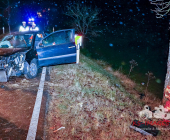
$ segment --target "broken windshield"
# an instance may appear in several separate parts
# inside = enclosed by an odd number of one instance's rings
[[[20,48],[27,47],[31,47],[33,36],[33,34],[21,34],[19,35],[9,35],[4,37],[3,39],[0,43],[0,48]]]

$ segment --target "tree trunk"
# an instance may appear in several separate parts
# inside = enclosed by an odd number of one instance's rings
[[[165,96],[165,91],[168,85],[169,87],[170,85],[170,41],[169,44],[169,52],[168,57],[167,68],[167,72],[165,82],[164,89],[163,100],[162,101],[165,106],[166,101],[168,100]]]

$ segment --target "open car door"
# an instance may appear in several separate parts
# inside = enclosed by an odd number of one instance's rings
[[[63,30],[57,31],[47,36],[38,44],[36,48],[38,56],[38,62],[39,66],[45,66],[61,64],[72,63],[76,62],[76,49],[74,37],[75,33],[75,30],[73,29],[66,29],[68,30]]]

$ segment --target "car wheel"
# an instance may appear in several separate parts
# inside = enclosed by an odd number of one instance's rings
[[[27,79],[31,79],[36,77],[38,73],[38,69],[37,60],[35,59],[33,59],[30,64],[29,66],[29,70],[28,71],[25,75],[25,76]]]

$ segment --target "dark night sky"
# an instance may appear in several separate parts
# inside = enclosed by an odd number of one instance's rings
[[[146,25],[150,24],[154,26],[155,24],[159,24],[157,26],[163,25],[161,26],[168,25],[167,18],[166,16],[164,19],[156,19],[155,14],[156,13],[151,13],[150,9],[155,7],[154,6],[150,4],[148,0],[132,0],[127,2],[126,0],[100,0],[96,1],[88,0],[82,0],[84,1],[80,1],[80,3],[90,5],[96,5],[97,7],[102,9],[102,11],[100,15],[102,20],[101,19],[101,24],[104,24],[108,26],[112,26],[114,24],[115,26],[122,23],[124,26],[128,25],[132,25],[141,24]],[[33,0],[29,1],[11,0],[11,24],[16,26],[17,25],[23,20],[27,20],[30,16],[36,17],[37,15],[37,11],[43,9],[50,7],[51,9],[50,13],[51,11],[50,19],[55,21],[53,23],[58,25],[62,24],[63,19],[66,19],[66,16],[62,15],[66,5],[71,4],[76,2],[69,0],[47,0]],[[0,4],[3,5],[0,7],[5,8],[4,4]],[[36,18],[37,22],[40,20]],[[2,12],[5,9],[1,9]]]

